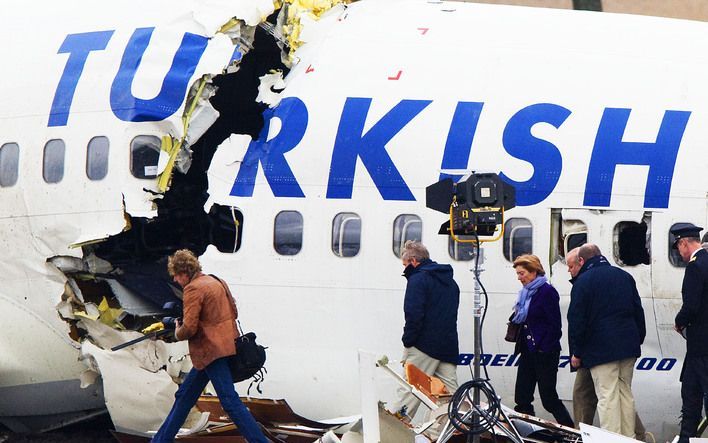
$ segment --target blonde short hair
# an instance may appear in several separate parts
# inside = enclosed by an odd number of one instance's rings
[[[513,267],[515,268],[520,266],[529,272],[535,272],[537,275],[542,276],[546,274],[540,260],[537,256],[530,254],[526,254],[520,256],[515,259],[513,263]]]
[[[185,249],[177,250],[172,256],[168,257],[168,265],[167,265],[169,276],[174,276],[182,273],[187,275],[191,279],[202,270],[197,257],[189,250]]]

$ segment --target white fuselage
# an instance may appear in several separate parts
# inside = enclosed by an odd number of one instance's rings
[[[226,279],[236,296],[243,328],[255,331],[269,350],[263,397],[285,398],[302,415],[317,417],[355,414],[359,411],[357,350],[367,350],[396,359],[400,356],[405,281],[400,260],[394,253],[394,222],[401,214],[417,215],[422,222],[422,239],[436,262],[451,263],[462,291],[458,322],[461,354],[472,354],[472,262],[451,259],[447,237],[436,234],[446,216],[425,207],[425,187],[438,181],[442,170],[483,170],[499,172],[517,186],[517,207],[504,214],[507,219],[525,219],[532,228],[532,252],[540,257],[566,313],[571,289],[562,256],[564,236],[572,232],[570,221],[583,221],[589,242],[597,243],[611,263],[618,264],[622,222],[646,223],[650,263],[622,267],[636,279],[646,316],[647,334],[633,384],[637,409],[649,431],[667,437],[675,433],[680,407],[679,377],[685,346],[671,326],[680,305],[682,269],[669,263],[669,227],[678,222],[706,223],[706,142],[708,28],[702,23],[628,16],[440,2],[364,1],[305,24],[303,41],[271,119],[265,141],[222,143],[207,170],[209,202],[237,208],[243,215],[241,246],[235,253],[223,253],[210,246],[200,259],[205,270]],[[68,325],[56,312],[67,279],[45,261],[60,254],[81,257],[81,250],[68,246],[117,234],[125,227],[124,211],[133,216],[158,216],[142,188],[157,190],[156,180],[137,179],[130,172],[129,142],[138,134],[183,136],[180,119],[185,105],[161,121],[135,122],[118,119],[110,90],[136,28],[156,27],[131,89],[136,97],[155,97],[185,31],[210,36],[237,11],[184,15],[198,6],[186,1],[167,5],[119,4],[94,16],[87,3],[79,16],[60,24],[48,15],[40,39],[15,29],[11,45],[0,48],[5,65],[0,108],[0,144],[17,143],[20,148],[18,183],[0,188],[0,316],[5,330],[0,345],[0,414],[4,416],[33,415],[40,403],[45,414],[70,411],[68,403],[39,400],[32,386],[75,388],[84,366],[78,359],[80,344],[69,337]],[[491,380],[505,403],[512,404],[515,375],[511,345],[503,341],[506,321],[520,286],[500,241],[484,244],[483,282],[490,296],[483,339]],[[55,96],[69,57],[57,52],[68,34],[115,30],[103,49],[91,51],[79,76],[65,124],[48,125]],[[303,216],[302,247],[296,255],[280,255],[274,248],[274,220],[281,211],[297,211]],[[339,213],[355,213],[361,220],[360,250],[354,257],[339,257],[332,251],[333,222]],[[204,74],[219,74],[231,55],[230,39],[210,39],[188,85]],[[85,174],[87,142],[97,135],[110,139],[108,173],[103,180],[90,181]],[[43,181],[43,147],[52,138],[66,141],[64,176],[57,184]],[[559,396],[570,402],[574,377],[562,358],[558,381]],[[13,22],[36,20],[17,6],[8,13]],[[381,375],[381,398],[391,398],[393,385]],[[469,379],[469,369],[459,366],[459,379]],[[100,406],[100,396],[82,400]],[[562,355],[567,353],[565,318]]]

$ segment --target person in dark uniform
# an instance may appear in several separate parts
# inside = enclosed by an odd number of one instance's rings
[[[689,443],[689,439],[696,436],[697,429],[701,416],[704,397],[708,390],[708,319],[708,252],[701,247],[700,234],[701,228],[689,223],[680,223],[670,230],[674,237],[673,248],[677,249],[683,260],[687,262],[682,287],[683,304],[675,319],[675,330],[686,338],[687,348],[681,375],[682,416],[679,443]]]

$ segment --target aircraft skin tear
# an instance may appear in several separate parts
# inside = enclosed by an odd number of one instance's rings
[[[232,19],[228,22],[220,25],[218,33],[211,38],[210,47],[215,39],[230,47],[231,60],[225,65],[222,58],[220,64],[217,60],[214,65],[205,71],[201,78],[193,83],[189,90],[181,117],[181,128],[178,123],[176,114],[167,119],[173,121],[173,126],[167,132],[171,140],[163,140],[158,163],[157,195],[153,194],[154,199],[168,189],[174,167],[181,173],[186,173],[191,165],[191,146],[198,142],[202,136],[217,120],[220,114],[212,105],[210,101],[217,89],[212,82],[214,76],[229,72],[236,72],[242,59],[253,46],[253,40],[255,36],[255,27],[238,19]]]
[[[232,134],[219,145],[216,150],[211,162],[212,167],[208,170],[208,188],[211,190],[209,199],[204,206],[206,211],[211,207],[213,203],[226,203],[217,201],[213,196],[216,195],[221,195],[225,196],[229,195],[232,184],[232,178],[236,176],[238,170],[244,158],[252,138],[248,135],[240,134]]]
[[[310,27],[312,23],[317,21],[325,15],[330,14],[342,15],[346,8],[346,4],[351,3],[351,0],[284,0],[284,4],[280,11],[278,18],[278,27],[272,34],[277,38],[282,39],[286,42],[289,52],[284,55],[283,61],[289,68],[293,62],[297,61],[294,54],[310,37],[305,30]]]
[[[116,430],[144,433],[157,430],[171,408],[177,387],[173,379],[167,371],[159,370],[158,364],[166,364],[171,367],[171,372],[182,370],[181,364],[168,361],[168,351],[157,349],[160,342],[146,343],[136,347],[142,351],[126,349],[114,352],[102,348],[87,340],[82,343],[81,358],[93,372],[99,373],[102,380],[105,402]],[[99,342],[118,342],[117,337],[100,337]],[[94,323],[90,328],[95,339],[94,334],[99,334],[94,326],[101,323]],[[199,414],[194,408],[190,415]],[[84,379],[88,380],[88,376],[84,374]],[[155,371],[147,370],[147,366]],[[182,351],[186,352],[185,346]]]
[[[257,102],[268,104],[269,106],[274,107],[280,103],[282,90],[286,87],[283,77],[282,71],[276,71],[260,77],[260,84],[258,90],[258,95],[256,99]]]
[[[163,120],[147,123],[148,133],[162,134],[156,177],[144,187],[144,201],[137,201],[135,189],[115,188],[115,205],[92,224],[82,220],[55,237],[52,244],[37,244],[37,251],[47,257],[58,283],[64,283],[64,293],[54,306],[66,326],[67,339],[78,349],[85,369],[76,375],[83,389],[101,382],[105,403],[116,430],[143,433],[156,430],[169,412],[179,380],[192,368],[186,342],[170,343],[148,340],[112,353],[111,347],[145,335],[137,331],[149,320],[154,321],[161,306],[146,298],[149,288],[141,292],[139,280],[132,280],[137,268],[167,282],[164,259],[173,249],[187,247],[200,253],[200,245],[189,244],[190,238],[178,230],[171,236],[165,230],[184,225],[183,214],[198,224],[195,218],[208,216],[200,212],[215,204],[208,195],[229,195],[228,191],[219,194],[219,186],[229,186],[229,179],[220,178],[217,186],[209,174],[211,161],[238,168],[253,137],[261,133],[263,105],[278,106],[288,67],[281,62],[289,56],[281,50],[274,59],[272,50],[256,45],[258,27],[274,11],[272,2],[261,0],[222,3],[226,6],[182,15],[166,25],[209,37],[208,48],[200,60],[180,111]],[[316,2],[309,6],[297,1],[279,14],[284,19],[270,36],[284,36],[283,24],[289,16],[289,49],[293,48],[302,28],[301,20],[311,22],[342,1]],[[235,83],[226,76],[241,75],[243,63],[256,48],[264,61],[253,64],[244,78]],[[224,106],[239,108],[235,100],[251,100],[246,114],[239,109],[236,122],[233,115],[224,116]],[[206,160],[193,159],[195,148],[207,151]],[[200,414],[194,409],[185,426],[199,422]],[[270,72],[253,75],[266,64]],[[131,253],[131,243],[141,251],[138,256]],[[195,184],[205,187],[199,193],[192,190]],[[70,257],[66,251],[67,245],[76,248]],[[151,269],[141,268],[141,263],[150,263]],[[168,238],[175,238],[178,243],[172,244]],[[224,16],[234,17],[225,22]]]

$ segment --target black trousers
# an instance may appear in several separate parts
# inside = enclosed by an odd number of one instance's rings
[[[682,416],[679,443],[688,443],[690,438],[696,436],[697,428],[701,418],[703,405],[705,394],[708,394],[708,356],[686,356],[681,376]]]
[[[544,409],[551,413],[559,424],[572,427],[574,423],[568,411],[558,396],[556,389],[557,374],[559,361],[559,351],[554,352],[521,352],[515,387],[515,400],[516,404],[515,411],[535,415],[533,404],[535,388],[538,383],[539,392]]]

